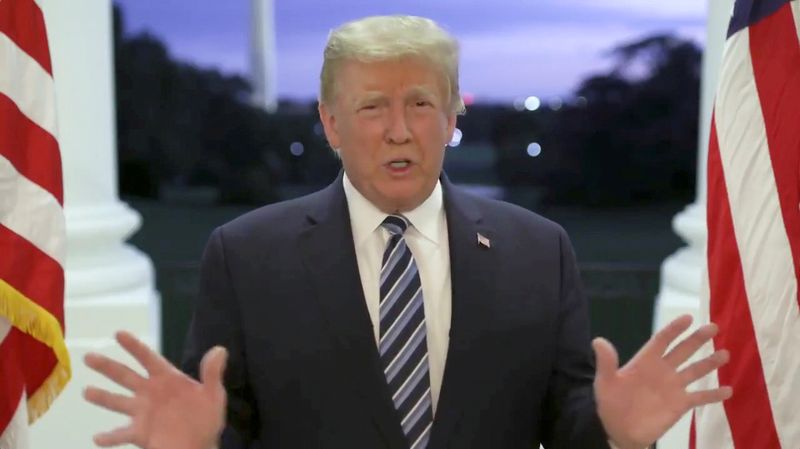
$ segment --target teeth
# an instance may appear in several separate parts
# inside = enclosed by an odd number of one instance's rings
[[[405,168],[409,163],[409,161],[394,161],[390,163],[390,164],[392,168]]]

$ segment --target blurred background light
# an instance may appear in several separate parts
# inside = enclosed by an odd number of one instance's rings
[[[529,111],[535,111],[539,109],[541,105],[541,101],[538,97],[534,96],[530,96],[525,99],[524,104],[525,109]]]
[[[300,142],[292,142],[290,146],[290,153],[294,156],[298,157],[303,155],[304,151],[304,145]]]
[[[537,157],[541,154],[542,148],[540,144],[535,142],[528,144],[527,150],[527,154],[531,157]]]
[[[451,141],[448,145],[451,147],[456,147],[460,145],[463,135],[462,131],[460,129],[456,128],[455,127]]]

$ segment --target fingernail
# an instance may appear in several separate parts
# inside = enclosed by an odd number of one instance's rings
[[[225,347],[219,346],[218,346],[214,349],[217,351],[221,353],[221,357],[223,358],[223,361],[227,361],[228,356],[228,352]]]

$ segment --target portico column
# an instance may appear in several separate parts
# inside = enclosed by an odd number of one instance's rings
[[[108,430],[125,422],[123,418],[88,404],[80,396],[87,384],[110,385],[83,366],[82,359],[87,351],[101,351],[117,358],[124,358],[113,340],[114,330],[127,329],[155,347],[160,347],[160,300],[155,290],[152,264],[145,254],[123,242],[140,227],[141,216],[118,199],[117,184],[116,143],[112,41],[112,6],[110,0],[84,0],[80,1],[38,0],[45,16],[53,68],[60,145],[64,175],[67,240],[66,279],[66,335],[73,368],[73,378],[51,409],[31,429],[31,449],[57,448],[72,449],[94,447],[90,436],[100,430]]]
[[[251,0],[251,32],[250,55],[250,79],[252,90],[252,100],[254,105],[270,112],[275,112],[277,108],[276,69],[276,54],[274,9],[273,0]]]
[[[706,271],[706,245],[707,241],[706,216],[707,179],[706,172],[710,125],[722,56],[734,0],[710,0],[708,4],[707,35],[702,67],[700,125],[699,129],[696,197],[695,202],[689,205],[673,218],[673,229],[688,244],[664,260],[661,269],[661,284],[655,307],[654,328],[659,329],[678,316],[688,313],[699,319],[701,293],[703,286],[702,279]],[[658,443],[659,449],[685,449],[688,444],[688,434],[691,415],[687,414]]]

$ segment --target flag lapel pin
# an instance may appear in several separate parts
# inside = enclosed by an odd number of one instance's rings
[[[491,248],[491,240],[485,236],[480,233],[477,233],[477,241],[479,245],[483,247],[488,249]]]

